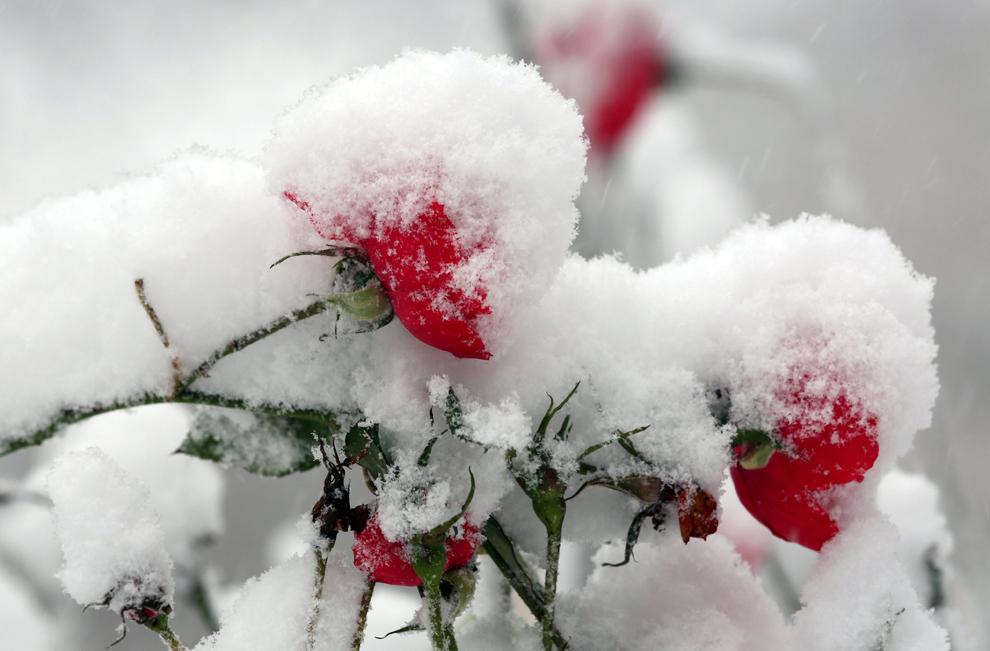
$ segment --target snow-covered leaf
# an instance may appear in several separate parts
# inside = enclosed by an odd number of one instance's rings
[[[311,450],[318,437],[329,433],[328,425],[315,419],[307,419],[290,416],[263,414],[220,408],[204,408],[197,413],[188,435],[176,452],[241,468],[249,472],[266,476],[280,476],[311,469],[320,463]]]

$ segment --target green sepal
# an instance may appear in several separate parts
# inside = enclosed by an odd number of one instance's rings
[[[587,456],[613,443],[619,443],[620,445],[631,437],[648,429],[650,425],[646,425],[629,431],[618,431],[614,433],[612,437],[608,439],[595,444],[588,447],[577,456],[577,460],[582,460]]]
[[[749,470],[756,470],[764,468],[768,465],[771,458],[775,452],[775,448],[769,444],[761,444],[753,447],[747,452],[739,458],[739,465],[743,468]]]
[[[391,304],[383,287],[377,279],[357,291],[337,293],[328,296],[327,300],[358,321],[372,323],[377,327],[382,327],[391,321],[394,316]]]
[[[731,442],[732,449],[742,448],[738,453],[738,462],[741,467],[748,470],[758,470],[766,467],[774,453],[782,447],[778,441],[765,431],[753,429],[738,430]]]
[[[748,444],[757,445],[768,443],[779,449],[779,445],[773,437],[768,433],[762,430],[752,429],[739,429],[733,437],[731,441],[730,446],[734,448],[739,446]]]

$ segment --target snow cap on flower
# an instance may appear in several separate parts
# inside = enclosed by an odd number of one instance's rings
[[[469,51],[456,50],[449,53],[407,52],[385,66],[366,68],[316,91],[279,121],[265,157],[272,189],[296,205],[325,239],[354,244],[365,250],[375,271],[388,291],[398,318],[419,340],[462,357],[486,358],[503,350],[518,307],[538,298],[560,264],[573,237],[576,214],[573,202],[583,179],[586,146],[577,109],[548,86],[533,67],[501,57],[486,58]]]
[[[142,482],[130,476],[116,463],[96,447],[70,453],[57,460],[51,470],[48,483],[59,538],[65,561],[60,577],[67,593],[81,605],[105,605],[116,612],[148,606],[157,609],[173,604],[174,583],[172,575],[172,562],[165,548],[164,534],[152,507],[149,491]]]

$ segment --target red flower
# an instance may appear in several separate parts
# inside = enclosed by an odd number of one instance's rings
[[[662,82],[665,66],[659,40],[659,27],[653,15],[634,7],[616,8],[619,13],[604,11],[602,7],[593,7],[584,13],[577,25],[552,34],[537,45],[536,57],[551,82],[565,95],[577,100],[585,117],[585,128],[593,150],[606,154],[612,151],[652,92]]]
[[[422,582],[410,563],[408,542],[391,541],[386,538],[380,527],[377,516],[374,516],[362,531],[356,534],[353,549],[354,563],[357,568],[369,574],[374,581],[391,585],[408,586],[418,586]],[[472,560],[482,541],[478,528],[469,522],[465,522],[457,533],[451,533],[445,539],[446,562],[443,571],[448,571],[467,566]],[[452,532],[459,528],[455,527]]]
[[[332,241],[353,243],[365,252],[372,268],[384,287],[391,302],[395,315],[411,334],[424,343],[462,358],[487,359],[491,356],[478,331],[478,319],[490,313],[483,287],[477,286],[468,291],[455,282],[454,273],[476,251],[464,250],[455,226],[440,203],[433,202],[409,224],[386,224],[379,227],[372,218],[368,235],[358,236],[349,225],[316,218],[309,203],[293,192],[287,191],[282,194],[308,215],[312,225],[321,236]]]
[[[831,488],[861,480],[876,461],[878,453],[877,417],[856,406],[842,393],[831,399],[808,391],[809,376],[805,374],[799,378],[788,380],[781,393],[784,405],[792,416],[777,421],[773,432],[781,449],[773,453],[765,467],[748,469],[741,465],[741,459],[753,451],[746,445],[736,446],[737,461],[730,470],[741,503],[777,536],[817,551],[839,531],[828,510],[826,501]]]

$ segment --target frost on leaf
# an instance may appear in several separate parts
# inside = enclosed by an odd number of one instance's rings
[[[252,473],[267,476],[281,476],[310,469],[318,465],[319,461],[313,453],[316,437],[329,435],[327,424],[312,420],[218,408],[204,408],[199,410],[190,427],[189,433],[177,452],[244,469]]]

